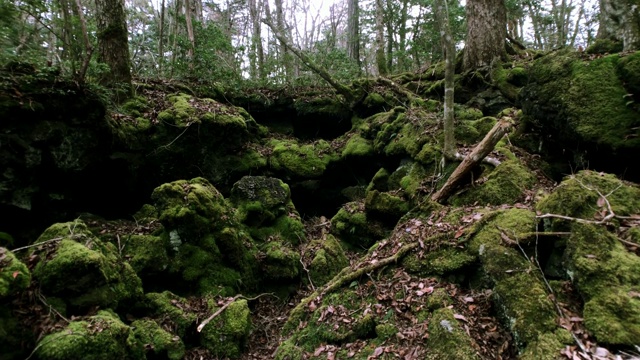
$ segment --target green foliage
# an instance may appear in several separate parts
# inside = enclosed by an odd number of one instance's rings
[[[13,253],[4,247],[0,247],[0,299],[3,299],[12,295],[18,291],[26,289],[30,283],[31,279],[31,275],[26,265],[19,260]]]

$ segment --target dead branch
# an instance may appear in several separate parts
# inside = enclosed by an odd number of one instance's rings
[[[213,314],[202,322],[197,328],[197,332],[201,332],[204,327],[211,321],[216,317],[222,313],[225,309],[237,300],[241,298],[250,301],[255,300],[263,296],[270,295],[275,296],[271,293],[264,293],[252,298],[248,298],[241,294],[238,294],[235,296],[227,303],[220,308]]]
[[[495,146],[502,138],[513,126],[513,118],[505,116],[499,120],[484,138],[473,150],[469,155],[467,155],[457,168],[456,168],[442,188],[431,197],[432,201],[441,202],[446,199],[449,195],[458,185],[467,173],[468,173],[488,155],[493,150]]]

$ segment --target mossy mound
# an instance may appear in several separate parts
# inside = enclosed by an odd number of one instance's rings
[[[420,107],[413,107],[407,108],[401,107],[397,107],[385,113],[380,113],[373,116],[366,120],[369,124],[369,129],[365,133],[372,133],[369,135],[374,137],[373,144],[374,150],[378,153],[382,153],[388,156],[396,156],[401,157],[405,156],[414,157],[420,152],[424,144],[426,144],[431,138],[423,131],[427,126],[435,124],[438,121],[436,115]]]
[[[534,185],[536,178],[534,174],[517,160],[508,160],[503,162],[495,168],[484,171],[488,173],[485,181],[468,189],[464,192],[458,195],[453,196],[449,201],[456,206],[462,206],[476,203],[486,205],[486,204],[495,205],[515,203],[523,196],[524,191],[528,189]]]
[[[263,274],[264,277],[271,280],[293,280],[299,277],[300,271],[300,254],[282,243],[277,241],[266,243],[263,248],[264,254],[264,258],[261,262]]]
[[[309,277],[315,286],[320,286],[326,283],[332,278],[341,270],[349,264],[349,263],[344,251],[335,237],[331,235],[327,235],[324,239],[315,240],[311,242],[307,249],[314,249],[313,257],[308,267]]]
[[[575,217],[590,220],[599,212],[606,209],[606,204],[600,194],[605,195],[614,213],[621,216],[628,216],[640,212],[640,188],[620,181],[615,175],[600,173],[592,171],[581,171],[576,174],[569,176],[550,194],[537,203],[536,207],[539,212]],[[561,222],[555,221],[557,223],[562,224]]]
[[[332,161],[336,161],[338,157],[330,143],[324,140],[319,140],[309,144],[301,144],[294,140],[280,139],[273,139],[266,144],[273,149],[269,160],[269,164],[273,170],[290,178],[297,178],[308,179],[320,177],[325,171],[327,167]]]
[[[168,291],[160,293],[146,293],[144,299],[138,306],[139,308],[166,328],[170,328],[178,337],[183,338],[189,329],[195,326],[197,315],[192,312],[186,311],[189,307],[186,299],[178,296]]]
[[[201,333],[200,339],[202,346],[209,350],[211,354],[218,358],[239,358],[247,340],[251,327],[250,311],[246,300],[241,299],[233,302],[217,317],[204,327]],[[211,304],[210,309],[212,313],[219,309]]]
[[[360,134],[355,134],[350,137],[342,151],[342,158],[354,158],[365,157],[374,155],[374,150],[372,141],[364,138]]]
[[[456,318],[453,310],[448,308],[443,308],[434,311],[429,321],[429,337],[427,343],[429,352],[425,359],[435,360],[438,359],[460,359],[465,360],[476,359],[480,359],[475,350],[471,339],[466,333],[464,329]]]
[[[132,336],[144,351],[145,358],[164,358],[172,360],[176,360],[183,359],[185,352],[185,346],[180,338],[164,330],[154,320],[136,320],[130,325],[133,330]]]
[[[305,238],[304,227],[292,201],[289,186],[278,179],[262,176],[245,176],[233,185],[230,201],[237,209],[236,213],[239,220],[249,227],[249,231],[256,241],[265,241],[273,235],[292,243],[299,243]]]
[[[368,191],[365,202],[365,210],[367,214],[373,217],[377,217],[385,220],[393,225],[406,213],[409,211],[409,202],[399,196],[386,192],[379,192],[378,190]]]
[[[118,306],[121,302],[132,301],[142,296],[142,282],[128,263],[122,258],[113,244],[104,242],[95,237],[81,220],[75,222],[56,224],[48,228],[36,242],[43,245],[34,247],[33,254],[41,257],[33,270],[33,277],[39,284],[44,294],[62,298],[71,306],[83,308],[98,306],[106,308]],[[54,242],[42,243],[52,239],[60,239]]]
[[[454,130],[456,141],[468,145],[472,145],[482,140],[487,133],[491,130],[497,121],[495,117],[481,117],[483,118],[472,120],[460,120],[459,118]]]
[[[343,205],[341,208],[331,220],[331,232],[341,240],[361,249],[365,249],[369,247],[377,241],[383,238],[389,231],[378,221],[368,218],[365,209],[364,202],[351,202]]]
[[[566,51],[557,51],[542,57],[534,62],[530,71],[531,82],[523,88],[520,97],[522,104],[528,131],[539,134],[538,144],[543,143],[540,149],[546,154],[553,155],[558,162],[572,163],[573,167],[587,167],[612,172],[627,172],[627,164],[613,161],[616,156],[623,158],[640,150],[640,138],[637,131],[640,121],[636,99],[631,94],[631,89],[627,87],[626,68],[633,69],[635,61],[631,59],[623,62],[624,57],[619,54],[598,57],[592,60],[583,60],[580,54]],[[558,159],[558,154],[565,154],[563,158]],[[638,175],[633,171],[632,176]]]
[[[31,281],[31,275],[26,265],[19,260],[13,253],[4,247],[0,247],[0,299],[3,299],[12,295],[19,291],[26,289],[29,285]]]
[[[546,287],[532,263],[516,248],[505,246],[504,239],[508,239],[512,242],[520,242],[525,234],[534,230],[536,222],[535,214],[528,210],[516,208],[485,215],[486,221],[470,242],[470,251],[477,252],[482,264],[482,268],[493,284],[493,289],[496,303],[506,323],[510,328],[519,347],[524,350],[528,344],[535,343],[540,336],[549,333],[553,333],[556,329],[556,317],[554,305],[549,298]]]
[[[141,344],[136,341],[130,327],[126,325],[113,313],[109,311],[99,311],[97,315],[92,316],[85,320],[71,322],[61,331],[45,336],[38,344],[35,351],[37,357],[44,360],[83,359],[95,360],[118,359],[145,359]]]
[[[34,342],[37,337],[31,331],[13,312],[11,307],[4,304],[0,304],[0,357],[4,360],[22,360],[27,358],[32,350],[35,346]]]

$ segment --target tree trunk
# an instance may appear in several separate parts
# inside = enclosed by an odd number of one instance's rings
[[[359,70],[361,66],[360,57],[360,37],[359,14],[359,0],[348,0],[348,10],[347,33],[347,51],[349,58],[356,62]]]
[[[195,35],[194,31],[193,24],[192,0],[184,0],[184,9],[186,24],[188,38],[190,45],[188,50],[188,54],[189,68],[193,69],[194,58],[195,42]]]
[[[445,61],[445,87],[444,118],[443,122],[444,132],[444,147],[443,152],[445,159],[455,159],[456,155],[456,147],[454,133],[454,84],[455,62],[456,53],[452,30],[450,26],[447,0],[434,0],[434,12],[441,37],[441,39]]]
[[[159,52],[158,73],[159,77],[162,77],[162,72],[164,60],[164,30],[165,8],[165,0],[162,0],[161,5],[159,23],[159,39],[158,48]]]
[[[96,8],[98,52],[98,62],[107,64],[110,68],[110,74],[102,78],[101,82],[106,85],[117,90],[117,101],[123,101],[131,95],[131,78],[127,28],[124,7],[124,0],[95,0]]]
[[[376,12],[375,16],[376,22],[376,48],[375,53],[377,69],[380,76],[385,76],[388,74],[388,70],[385,55],[384,30],[384,8],[382,0],[376,0]]]
[[[264,54],[261,36],[261,10],[259,7],[259,3],[255,0],[249,0],[249,8],[252,26],[251,47],[249,58],[250,58],[250,74],[252,79],[260,78],[260,80],[264,80],[266,77],[264,73]]]
[[[623,41],[624,47],[624,51],[640,50],[640,4],[638,0],[600,0],[601,12],[600,25],[598,33],[598,38],[609,38]]]
[[[467,25],[466,44],[463,61],[465,70],[472,70],[491,65],[496,60],[506,57],[505,43],[506,35],[506,8],[503,0],[468,0],[466,5]]]
[[[279,35],[283,36],[288,41],[285,43],[280,42],[280,50],[281,56],[280,60],[282,63],[284,69],[284,73],[285,81],[288,82],[291,78],[291,59],[288,53],[286,43],[289,43],[289,37],[285,28],[285,27],[283,0],[275,0],[276,22],[277,30]]]

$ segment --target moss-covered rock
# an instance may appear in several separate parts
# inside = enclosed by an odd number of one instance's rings
[[[185,354],[185,347],[180,337],[174,335],[164,330],[154,320],[137,320],[131,323],[133,340],[139,344],[141,349],[144,349],[145,358],[166,358],[172,360],[178,360],[183,358]]]
[[[443,275],[457,271],[475,262],[477,259],[476,255],[471,254],[464,249],[451,247],[448,245],[444,245],[440,248],[429,252],[423,256],[419,256],[415,254],[408,254],[403,260],[403,264],[408,271],[422,275]]]
[[[81,359],[99,360],[116,359],[145,359],[140,344],[136,342],[130,327],[126,325],[113,313],[109,311],[99,311],[97,315],[92,316],[85,320],[71,322],[62,331],[50,334],[41,339],[35,351],[37,357],[44,360]]]
[[[574,341],[570,332],[565,329],[561,328],[552,333],[547,333],[543,334],[534,342],[529,345],[522,353],[519,358],[523,360],[556,360],[560,358],[561,351],[569,345],[573,345]]]
[[[324,239],[312,241],[308,248],[316,249],[311,262],[308,267],[309,276],[316,287],[324,284],[334,277],[337,273],[349,264],[348,260],[339,242],[332,235],[327,235]]]
[[[365,211],[374,217],[382,218],[389,222],[395,223],[402,216],[409,211],[409,202],[398,196],[387,192],[380,192],[376,190],[368,191],[365,202]]]
[[[36,337],[12,311],[10,307],[3,304],[0,307],[0,357],[4,360],[22,360],[27,358],[35,346],[34,342]]]
[[[33,277],[39,283],[44,295],[62,297],[70,305],[83,308],[98,306],[107,308],[117,306],[124,301],[132,301],[142,296],[142,282],[130,265],[122,259],[114,245],[110,243],[104,243],[93,235],[82,221],[76,220],[75,222],[56,224],[51,226],[41,235],[35,244],[54,239],[60,240],[34,247],[33,253],[39,255],[40,259],[33,270]]]
[[[535,183],[536,179],[534,174],[517,160],[507,160],[494,169],[491,169],[485,181],[479,185],[472,187],[465,192],[451,197],[450,202],[455,205],[461,206],[475,203],[496,205],[516,202],[523,194],[525,190],[531,187]]]
[[[338,156],[334,152],[329,143],[323,140],[319,140],[310,144],[300,144],[296,141],[292,140],[273,139],[267,144],[272,148],[272,152],[269,158],[269,164],[273,170],[280,172],[289,177],[300,178],[316,178],[321,176],[331,162],[337,160]]]
[[[262,261],[262,269],[266,278],[273,280],[289,280],[296,279],[300,273],[300,257],[299,253],[291,249],[285,245],[277,241],[268,242],[264,247],[264,258]]]
[[[541,335],[555,331],[556,327],[556,316],[553,303],[549,299],[547,291],[534,266],[519,250],[503,245],[503,238],[507,237],[516,243],[525,233],[535,230],[535,214],[528,210],[516,208],[491,214],[484,215],[489,219],[487,223],[480,225],[480,229],[470,242],[469,250],[478,253],[483,269],[494,284],[494,297],[503,318],[512,332],[518,345],[523,348],[528,344],[536,341]]]
[[[340,239],[358,248],[365,249],[372,245],[376,241],[382,239],[388,232],[381,223],[367,217],[365,212],[364,203],[360,202],[350,202],[342,206],[342,207],[331,220],[331,232]]]
[[[186,299],[180,297],[168,291],[160,293],[151,293],[145,294],[144,301],[139,306],[143,311],[153,318],[158,320],[162,324],[173,330],[176,335],[181,338],[185,336],[189,328],[193,327],[197,318],[196,314],[184,310],[189,308]]]
[[[8,297],[19,291],[26,289],[29,285],[31,281],[31,275],[26,265],[19,260],[13,253],[4,247],[0,247],[0,299]]]
[[[427,342],[428,352],[426,359],[480,359],[473,346],[472,340],[467,334],[456,318],[453,310],[448,308],[442,308],[433,312],[432,316],[429,322],[429,338]]]
[[[200,339],[202,346],[209,350],[211,354],[219,358],[239,358],[247,340],[251,327],[251,322],[250,311],[246,300],[241,299],[235,301],[228,306],[222,313],[203,328],[201,334]],[[210,310],[213,312],[217,311],[216,306],[210,306]]]
[[[388,112],[376,115],[369,120],[372,124],[371,130],[376,131],[375,138],[373,142],[374,150],[379,153],[383,153],[389,156],[407,156],[414,157],[419,153],[423,145],[428,142],[429,138],[424,132],[424,128],[430,124],[435,124],[436,120],[435,116],[420,108],[412,108],[396,107]],[[381,120],[385,122],[380,123]]]
[[[347,142],[343,149],[342,154],[342,158],[350,158],[365,157],[374,155],[374,150],[373,145],[371,141],[364,138],[358,134],[354,134]]]

